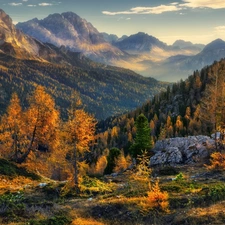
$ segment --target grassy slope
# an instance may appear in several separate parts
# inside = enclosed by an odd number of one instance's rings
[[[34,180],[23,169],[18,168],[4,160],[0,160],[1,169],[0,182],[1,188],[0,203],[0,224],[32,224],[36,225],[49,224],[87,224],[97,225],[106,224],[158,224],[163,225],[174,224],[225,224],[224,210],[225,202],[225,191],[224,178],[225,172],[208,172],[202,165],[186,166],[174,168],[154,169],[152,174],[160,178],[160,186],[162,190],[168,191],[170,207],[168,211],[164,211],[155,209],[148,209],[141,203],[145,201],[146,192],[148,191],[148,183],[138,178],[134,178],[132,171],[128,171],[115,177],[107,176],[99,180],[95,178],[88,178],[84,182],[82,195],[78,196],[66,195],[60,196],[66,189],[65,183],[61,183],[52,181],[48,181],[48,186],[42,187],[38,184],[46,180]],[[172,179],[181,171],[184,176],[176,181]],[[15,171],[10,174],[4,174],[5,166],[7,167],[7,171]]]

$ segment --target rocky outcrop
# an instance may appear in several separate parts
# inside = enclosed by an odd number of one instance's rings
[[[207,136],[204,136],[200,135],[202,136],[197,136],[181,137],[173,138],[157,141],[153,150],[155,153],[155,155],[151,157],[150,161],[150,165],[152,166],[157,165],[168,164],[172,165],[179,164],[188,164],[203,161],[208,158],[211,152],[215,147],[215,141],[211,138]]]

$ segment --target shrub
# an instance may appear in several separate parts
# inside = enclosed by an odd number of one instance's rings
[[[155,183],[150,187],[150,191],[148,191],[147,195],[148,195],[146,204],[152,208],[154,208],[161,209],[165,211],[168,209],[169,204],[168,200],[169,196],[167,192],[162,192],[160,189],[159,184],[159,180],[157,179]]]
[[[211,154],[211,157],[210,161],[211,165],[204,165],[208,168],[206,169],[213,170],[225,170],[225,154],[219,152],[215,152]]]
[[[13,216],[20,215],[25,212],[24,211],[25,207],[23,201],[24,201],[24,197],[23,193],[19,192],[17,193],[13,193],[15,194],[9,193],[5,194],[0,196],[0,215],[5,216]]]
[[[175,178],[175,181],[181,182],[179,181],[184,181],[184,178],[183,173],[180,172]]]

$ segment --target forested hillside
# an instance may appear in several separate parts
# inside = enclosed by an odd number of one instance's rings
[[[144,104],[137,109],[129,113],[119,117],[111,117],[106,120],[99,123],[99,148],[114,147],[123,148],[127,150],[133,141],[136,133],[135,122],[138,115],[142,113],[147,117],[151,130],[151,134],[154,141],[161,139],[174,137],[204,134],[209,135],[216,130],[218,131],[224,129],[225,121],[225,60],[221,60],[220,62],[216,62],[212,65],[204,68],[200,71],[196,71],[184,81],[182,80],[168,87],[167,90],[155,95],[153,99]]]
[[[77,91],[80,95],[84,105],[87,111],[94,114],[99,119],[104,119],[109,116],[114,115],[118,115],[136,108],[148,99],[152,98],[154,95],[167,87],[167,83],[159,82],[152,78],[145,78],[129,70],[104,65],[95,63],[87,59],[78,53],[73,53],[66,51],[61,53],[67,62],[71,61],[73,66],[69,65],[65,61],[65,64],[46,63],[28,60],[21,60],[2,54],[0,56],[0,79],[1,83],[0,90],[0,113],[4,112],[13,92],[17,92],[24,106],[26,106],[26,100],[25,96],[33,90],[36,85],[41,85],[46,87],[48,92],[55,98],[57,106],[59,107],[63,117],[67,115],[67,109],[70,104],[70,100],[71,92]]]

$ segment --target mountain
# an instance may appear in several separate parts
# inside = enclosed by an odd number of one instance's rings
[[[19,30],[16,29],[12,22],[12,20],[4,11],[0,9],[0,48],[1,52],[3,52],[7,54],[9,54],[18,58],[26,58],[40,60],[44,60],[40,58],[44,55],[44,53],[43,49],[44,45],[35,39],[32,38],[25,34]],[[46,49],[44,50],[50,54],[50,49]]]
[[[205,46],[206,45],[200,44],[193,44],[192,42],[181,40],[176,40],[173,44],[172,46],[175,47],[177,47],[181,49],[193,49],[193,50],[195,49],[199,51],[202,51]]]
[[[145,52],[149,52],[153,49],[151,48],[157,47],[163,49],[164,49],[168,46],[167,45],[156,38],[145,33],[141,32],[138,33],[133,35],[132,35],[120,41],[117,41],[117,42],[113,44],[120,49],[127,52],[138,53]]]
[[[52,14],[42,20],[38,20],[37,18],[21,23],[17,23],[16,27],[21,30],[25,33],[43,42],[48,42],[53,44],[59,47],[63,45],[73,51],[77,52],[81,52],[85,55],[94,60],[100,62],[105,62],[127,56],[127,54],[123,52],[109,43],[104,40],[103,36],[92,24],[81,18],[76,14],[72,12],[67,12],[60,14],[57,13]]]
[[[72,91],[77,91],[80,95],[87,111],[94,114],[98,119],[102,119],[112,115],[117,115],[135,108],[151,97],[156,93],[164,89],[167,85],[167,83],[160,82],[152,78],[146,78],[141,76],[130,70],[117,67],[108,66],[94,62],[87,58],[81,53],[72,52],[63,45],[59,48],[51,44],[44,44],[31,37],[24,34],[16,29],[11,19],[1,10],[1,24],[0,29],[1,41],[0,50],[0,113],[4,112],[9,102],[12,93],[17,91],[25,107],[26,103],[25,95],[33,90],[36,85],[40,85],[45,86],[48,92],[55,98],[57,105],[61,110],[64,117],[66,116],[68,108],[71,102],[70,98]],[[11,51],[7,51],[6,45],[10,47]]]
[[[104,32],[101,33],[105,41],[110,42],[108,43],[113,43],[117,41],[119,38],[117,35],[112,34],[108,34]]]
[[[139,71],[142,75],[147,76],[151,76],[157,79],[168,81],[176,81],[184,77],[187,77],[190,71],[176,71],[176,67],[172,69],[172,65],[166,63],[168,59],[172,58],[177,59],[181,55],[186,57],[198,54],[202,49],[202,45],[195,45],[190,42],[178,41],[171,46],[164,43],[155,37],[154,37],[142,32],[138,33],[130,36],[120,41],[114,42],[113,45],[114,45],[123,51],[127,52],[131,55],[136,55],[136,63],[137,69],[134,71]]]
[[[193,70],[199,70],[205,66],[212,64],[215,61],[217,61],[225,57],[225,43],[224,41],[220,39],[216,39],[204,47],[202,51],[194,56],[178,55],[170,57],[167,59],[161,62],[155,70],[157,71],[163,70],[168,72],[168,80],[171,75],[175,77],[186,78],[187,74],[191,74]],[[164,77],[163,73],[162,75],[161,73],[162,77]]]
[[[119,38],[118,36],[114,34],[110,34],[103,32],[101,33],[105,41],[106,41],[112,44],[118,41],[121,41],[129,36],[126,35],[123,35],[123,36]]]

